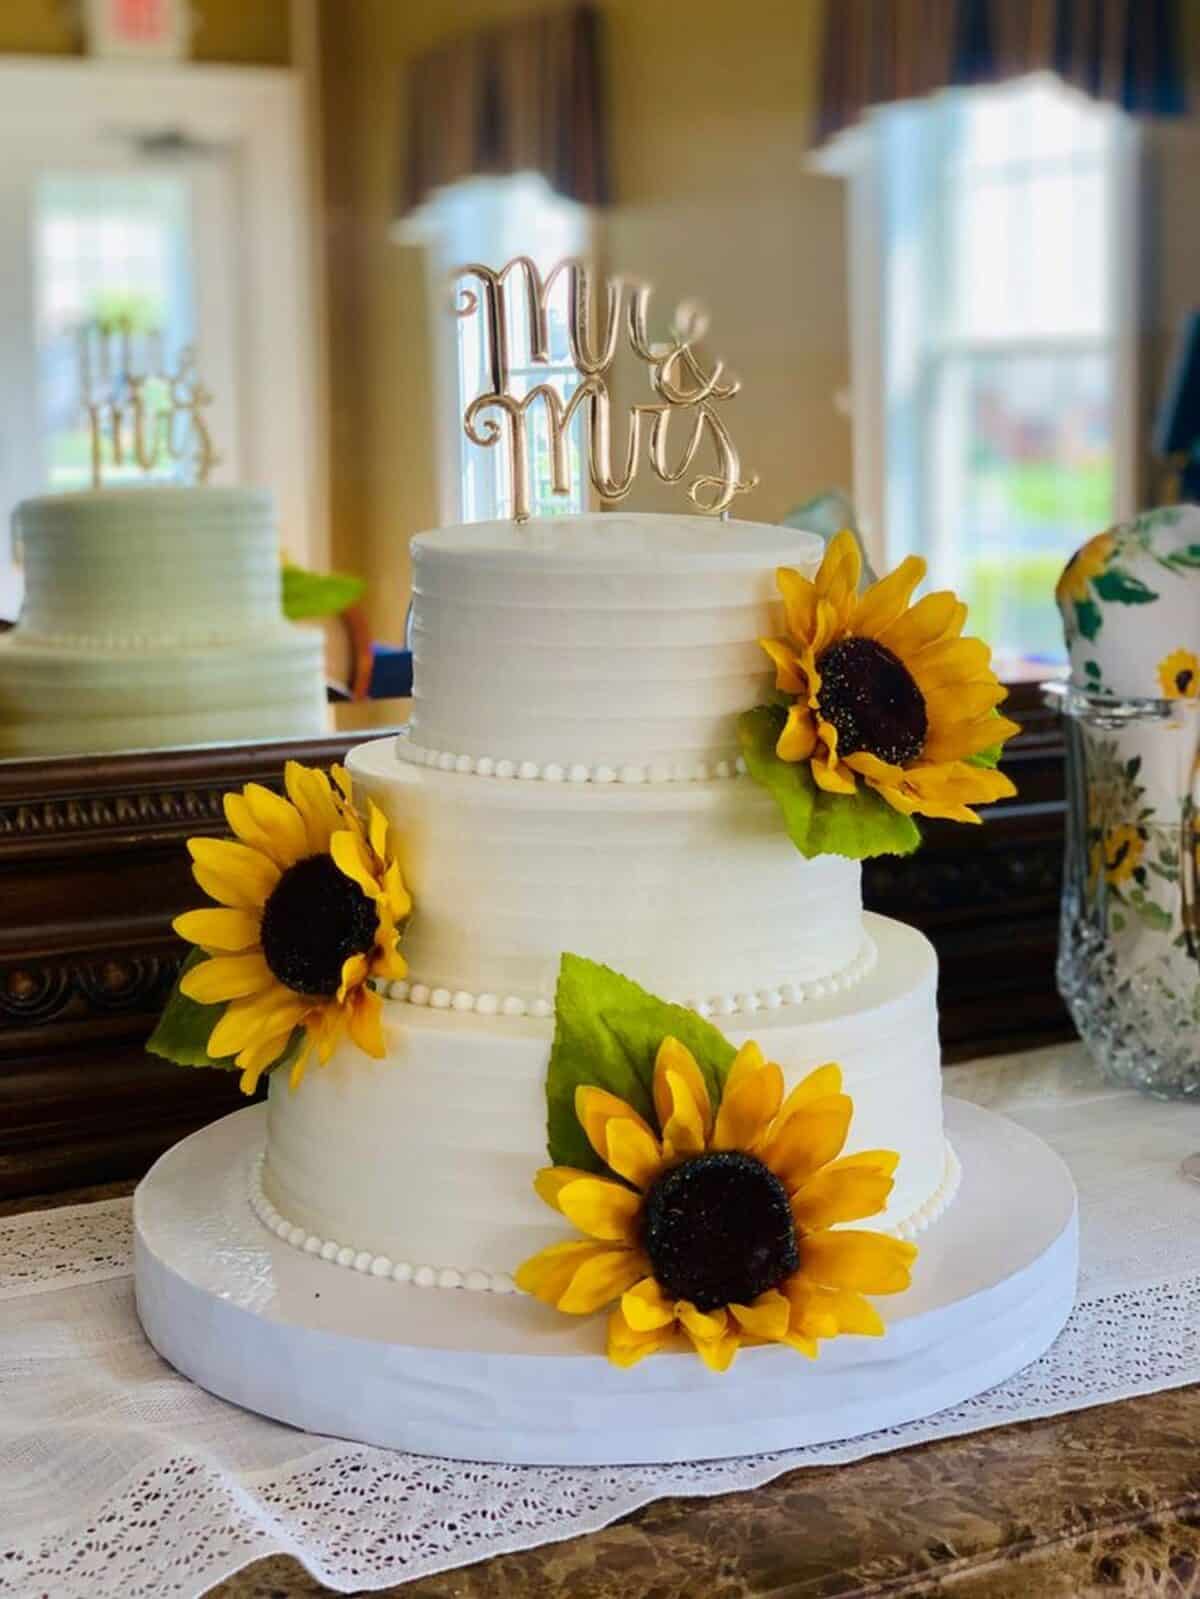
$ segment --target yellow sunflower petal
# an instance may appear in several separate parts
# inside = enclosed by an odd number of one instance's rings
[[[622,1297],[620,1308],[628,1327],[634,1332],[643,1333],[673,1326],[676,1318],[674,1306],[653,1277],[646,1277],[625,1292]]]
[[[388,935],[381,938],[371,962],[371,975],[390,980],[401,980],[408,974],[407,961],[398,947],[395,931],[389,931]]]
[[[629,1288],[647,1274],[649,1264],[642,1252],[620,1247],[606,1248],[601,1244],[600,1252],[580,1265],[558,1301],[558,1309],[569,1314],[590,1314],[617,1299]]]
[[[865,778],[873,786],[899,788],[905,783],[905,768],[885,761],[863,749],[846,758],[846,764],[857,773]]]
[[[188,840],[187,846],[193,861],[193,874],[202,888],[213,897],[234,908],[260,909],[279,881],[280,873],[278,866],[266,856],[240,843],[220,839],[194,838]],[[217,886],[220,893],[209,887],[210,882]]]
[[[796,1333],[790,1332],[781,1342],[811,1359],[818,1358],[818,1345],[815,1339],[807,1337]]]
[[[224,814],[230,827],[240,841],[281,864],[278,859],[273,838],[256,820],[246,799],[241,793],[229,792],[224,795],[222,802]]]
[[[834,1159],[843,1149],[853,1111],[852,1102],[846,1095],[836,1094],[809,1103],[798,1113],[789,1115],[770,1136],[762,1152],[762,1158],[790,1192],[799,1187],[814,1172]]]
[[[812,582],[794,569],[781,566],[776,573],[776,583],[783,601],[788,632],[799,643],[809,642],[815,630],[817,594]]]
[[[926,740],[922,759],[931,764],[963,761],[968,757],[1003,743],[1020,732],[1020,725],[998,715],[986,715],[973,722],[942,727],[934,723]]]
[[[386,1044],[383,1028],[383,1004],[380,995],[368,987],[361,987],[354,992],[347,1005],[347,1028],[351,1041],[371,1058],[382,1059],[386,1053]]]
[[[631,1245],[636,1241],[638,1220],[642,1204],[641,1196],[622,1184],[599,1177],[588,1176],[562,1186],[557,1193],[557,1208],[582,1232],[593,1238],[606,1242],[618,1242]]]
[[[916,1246],[906,1241],[876,1232],[847,1229],[810,1234],[798,1239],[801,1273],[823,1286],[871,1294],[889,1294],[903,1291],[910,1286],[912,1264],[918,1253]]]
[[[299,811],[286,799],[260,784],[250,783],[244,786],[243,797],[256,822],[272,841],[271,855],[284,868],[309,854],[306,824]]]
[[[391,861],[385,870],[382,882],[384,898],[395,923],[401,923],[412,913],[412,901],[404,880],[401,868],[398,861]]]
[[[848,529],[842,529],[829,541],[820,567],[814,580],[814,586],[819,600],[824,599],[840,613],[855,599],[861,573],[861,559],[856,539]]]
[[[289,1074],[289,1092],[294,1093],[299,1087],[305,1075],[314,1044],[313,1034],[306,1029],[305,1039],[296,1057],[291,1066]]]
[[[181,937],[208,950],[235,953],[250,949],[258,944],[260,932],[260,916],[254,912],[242,909],[223,908],[209,909],[205,908],[181,914],[174,919],[172,926]]]
[[[844,1166],[836,1170],[831,1167],[816,1171],[791,1197],[792,1216],[797,1228],[803,1232],[810,1233],[843,1223],[860,1220],[879,1214],[885,1208],[894,1184],[892,1176],[864,1167]]]
[[[904,612],[914,591],[925,576],[926,564],[922,558],[910,555],[892,572],[872,585],[860,596],[852,620],[852,631],[857,636],[875,638]]]
[[[809,708],[804,703],[796,703],[789,708],[784,726],[777,739],[776,752],[780,759],[788,762],[801,763],[810,759],[816,746],[817,738],[816,723]]]
[[[201,962],[183,974],[179,984],[181,993],[200,1004],[217,1004],[254,995],[274,986],[277,981],[259,950],[245,954],[219,955]]]
[[[829,1171],[838,1171],[852,1169],[866,1169],[878,1172],[885,1176],[893,1176],[898,1166],[900,1158],[899,1153],[890,1149],[863,1150],[850,1155],[843,1155],[829,1164],[825,1169]]]
[[[816,785],[826,792],[837,794],[852,794],[856,792],[856,781],[853,772],[838,762],[836,752],[826,741],[827,735],[834,732],[828,724],[820,723],[818,729],[824,749],[818,748],[810,763],[810,769]]]
[[[721,1099],[711,1140],[713,1150],[755,1150],[780,1109],[784,1091],[783,1075],[779,1065],[768,1063],[734,1081],[732,1073]]]
[[[808,683],[794,650],[786,639],[761,638],[759,644],[774,664],[776,673],[776,688],[784,693],[802,696],[808,695]]]
[[[628,1120],[654,1137],[647,1123],[631,1106],[609,1091],[589,1085],[576,1088],[574,1103],[576,1116],[592,1148],[602,1161],[607,1161],[608,1148],[607,1129],[613,1118]]]
[[[678,1340],[673,1322],[668,1326],[643,1331],[630,1326],[619,1305],[609,1316],[606,1352],[608,1360],[619,1367],[631,1367],[646,1356],[669,1347]]]
[[[780,1110],[774,1131],[778,1131],[788,1118],[814,1102],[840,1093],[842,1086],[842,1069],[835,1063],[826,1063],[809,1072],[788,1094]]]
[[[271,1035],[253,1047],[242,1050],[236,1057],[236,1064],[243,1071],[238,1085],[241,1092],[250,1095],[256,1092],[262,1073],[282,1055],[289,1042],[291,1035],[290,1031]]]
[[[316,1051],[319,1065],[323,1067],[328,1064],[344,1032],[349,1013],[348,1008],[328,1003],[309,1011],[305,1017],[305,1025]]]
[[[661,1128],[665,1128],[676,1108],[676,1100],[667,1081],[667,1072],[673,1073],[682,1080],[693,1103],[702,1131],[703,1139],[707,1139],[712,1126],[712,1109],[706,1084],[702,1073],[690,1050],[673,1036],[668,1035],[662,1041],[657,1052],[652,1087],[655,1112]]]
[[[342,830],[333,835],[330,842],[330,853],[339,870],[348,878],[359,886],[369,899],[376,900],[381,896],[382,888],[375,875],[374,863],[365,844],[358,834],[349,830]]]
[[[941,688],[961,683],[994,679],[991,664],[991,650],[985,641],[972,637],[940,640],[925,646],[905,662],[923,694],[928,695]]]
[[[563,1166],[553,1166],[539,1169],[535,1174],[533,1185],[536,1193],[545,1203],[555,1210],[559,1210],[558,1196],[563,1187],[570,1183],[579,1181],[595,1175],[579,1168]]]
[[[741,1340],[738,1332],[731,1329],[719,1337],[711,1340],[698,1338],[686,1327],[685,1332],[695,1351],[710,1369],[719,1372],[724,1372],[728,1369],[737,1353]]]
[[[729,1326],[729,1312],[723,1308],[718,1308],[711,1312],[703,1312],[689,1301],[680,1299],[675,1306],[675,1313],[680,1324],[692,1338],[704,1341],[711,1341],[725,1335]]]
[[[303,1018],[308,1008],[308,1001],[286,989],[279,987],[228,1004],[209,1037],[207,1048],[210,1055],[217,1059],[233,1055],[271,1035],[290,1030]]]
[[[556,1308],[582,1265],[598,1257],[611,1254],[603,1245],[583,1240],[573,1240],[549,1246],[521,1264],[513,1275],[517,1288]]]
[[[387,844],[388,820],[373,799],[368,798],[368,840],[371,848],[382,863],[387,857]]]
[[[331,836],[344,825],[328,779],[324,772],[290,761],[285,764],[285,787],[289,798],[304,822],[309,854],[327,853]]]
[[[883,1336],[885,1329],[884,1321],[876,1308],[859,1293],[850,1290],[817,1288],[815,1292],[825,1314],[832,1317],[836,1323],[838,1334],[851,1334],[861,1336]]]
[[[904,661],[926,646],[947,637],[957,636],[965,618],[965,608],[952,591],[944,590],[928,594],[877,635],[878,641]]]
[[[367,956],[361,953],[357,953],[346,958],[342,966],[339,985],[336,995],[337,1002],[341,1004],[345,1002],[350,992],[364,984],[369,974],[369,964]]]
[[[762,1069],[767,1064],[760,1046],[753,1040],[747,1040],[737,1051],[726,1078],[724,1089],[726,1093],[732,1088]]]
[[[789,1330],[791,1307],[785,1296],[776,1290],[767,1290],[749,1305],[731,1304],[729,1308],[733,1316],[744,1331],[754,1337],[773,1342],[781,1340]]]
[[[782,1291],[789,1304],[789,1333],[807,1339],[831,1338],[837,1336],[840,1329],[835,1309],[828,1296],[832,1291],[806,1280],[801,1273],[796,1272],[782,1286]]]
[[[660,1145],[647,1128],[626,1118],[613,1118],[607,1123],[605,1160],[611,1170],[645,1192],[662,1169],[663,1159]]]
[[[944,729],[961,723],[971,722],[990,715],[991,711],[1007,697],[1007,688],[995,680],[983,680],[974,682],[960,682],[930,689],[924,695],[930,726]]]

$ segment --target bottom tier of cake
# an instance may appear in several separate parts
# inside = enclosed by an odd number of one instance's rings
[[[554,1020],[438,1010],[393,1000],[386,1008],[387,1057],[378,1063],[344,1046],[324,1070],[312,1069],[295,1092],[282,1072],[271,1077],[266,1155],[250,1180],[254,1205],[264,1222],[294,1245],[332,1262],[427,1285],[505,1290],[518,1263],[563,1235],[564,1224],[533,1194],[532,1178],[546,1158],[544,1085]],[[735,1044],[753,1036],[784,1069],[789,1086],[822,1062],[838,1061],[855,1111],[846,1152],[887,1146],[901,1154],[891,1205],[875,1225],[910,1235],[932,1222],[954,1195],[959,1166],[943,1135],[934,951],[921,933],[871,914],[863,922],[878,955],[871,970],[850,990],[716,1022]]]
[[[18,632],[0,640],[0,755],[26,756],[104,752],[316,735],[328,731],[322,636],[318,630],[281,624],[276,630],[249,636],[243,641],[199,648],[86,649],[33,641]]]

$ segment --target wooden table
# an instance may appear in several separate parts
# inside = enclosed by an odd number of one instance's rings
[[[922,1446],[841,1467],[798,1471],[746,1494],[656,1502],[604,1531],[388,1589],[404,1599],[740,1599],[823,1599],[865,1596],[955,1595],[975,1599],[1087,1596],[1200,1594],[1200,1386]],[[212,1592],[222,1599],[291,1599],[328,1592],[289,1557],[259,1561]],[[0,1214],[112,1197],[131,1191],[124,1183],[0,1204]]]

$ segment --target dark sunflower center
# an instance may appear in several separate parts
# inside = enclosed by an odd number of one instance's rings
[[[922,753],[929,725],[924,698],[906,666],[893,652],[873,639],[852,636],[829,647],[816,661],[821,677],[819,700],[821,714],[838,732],[837,754],[847,756],[864,751],[892,764],[903,765],[916,759]]]
[[[378,922],[374,905],[354,882],[342,873],[329,855],[308,856],[286,870],[265,903],[261,926],[261,944],[265,959],[272,972],[284,986],[305,995],[332,996],[338,990],[343,962],[352,955],[369,951],[375,940]]]
[[[687,1299],[704,1312],[731,1303],[751,1303],[760,1293],[777,1286],[798,1267],[797,1243],[787,1194],[780,1180],[757,1158],[736,1150],[697,1155],[661,1175],[649,1190],[642,1214],[642,1241],[658,1282],[669,1299]]]
[[[1186,695],[1193,679],[1193,672],[1187,668],[1183,668],[1175,674],[1175,684],[1180,694]]]

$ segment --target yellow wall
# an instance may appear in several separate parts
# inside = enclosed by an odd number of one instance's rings
[[[658,285],[660,316],[677,297],[699,296],[713,312],[713,350],[744,378],[745,390],[729,407],[729,422],[746,466],[760,473],[762,488],[736,501],[734,513],[770,519],[825,486],[847,484],[850,474],[849,428],[833,409],[833,393],[847,378],[840,196],[835,183],[803,174],[816,67],[822,0],[604,0],[614,204],[604,216],[598,242],[607,267],[643,274]],[[333,482],[334,560],[368,573],[372,622],[383,636],[397,636],[408,599],[407,538],[439,520],[425,255],[421,248],[388,239],[403,133],[403,63],[444,37],[532,10],[529,0],[457,0],[453,8],[428,0],[358,0],[353,8],[327,0],[324,9],[326,172],[333,293],[332,404],[336,439]],[[626,504],[645,508],[686,507],[681,493],[647,481]]]
[[[282,66],[289,60],[289,0],[191,0],[195,24],[190,55],[196,60]],[[82,28],[72,5],[61,0],[0,0],[0,53],[70,55],[82,53],[83,44]]]

